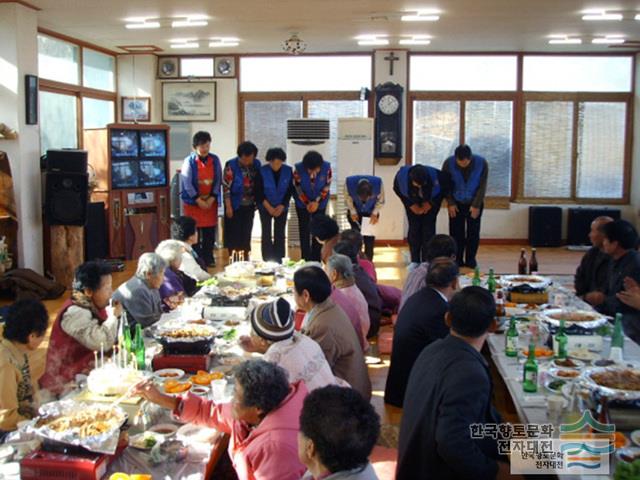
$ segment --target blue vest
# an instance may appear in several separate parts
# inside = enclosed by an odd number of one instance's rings
[[[192,197],[183,184],[180,192],[182,200],[186,203],[192,205],[196,205],[196,200],[198,196],[199,189],[198,176],[198,168],[196,163],[197,155],[194,151],[184,160],[181,175],[181,182],[187,181],[192,185],[192,189],[195,193]],[[222,170],[220,161],[217,155],[209,153],[207,158],[213,162],[214,168],[214,180],[211,189],[211,195],[215,196],[217,202],[220,203],[220,191],[222,175]]]
[[[346,185],[347,191],[353,202],[358,213],[365,216],[369,215],[373,212],[382,188],[382,182],[381,177],[365,175],[354,175],[346,178]],[[362,179],[367,179],[373,188],[373,194],[364,204],[357,194],[357,186]]]
[[[399,187],[400,191],[404,197],[409,198],[409,171],[412,166],[402,166],[397,174]],[[434,199],[440,195],[441,187],[438,177],[439,171],[433,167],[425,166],[430,177],[432,186],[431,191],[431,199]]]
[[[300,178],[300,186],[303,192],[310,201],[314,201],[320,194],[322,190],[326,185],[330,166],[330,162],[323,161],[320,172],[316,176],[314,185],[312,186],[309,174],[301,162],[295,164],[295,168]],[[299,208],[305,208],[305,204],[296,195],[295,198],[296,206]],[[319,207],[321,209],[325,209],[329,199],[329,194],[325,199],[320,202]]]
[[[285,197],[290,186],[291,180],[293,175],[291,166],[286,165],[282,165],[278,183],[276,186],[274,173],[271,167],[268,164],[261,167],[261,172],[263,183],[264,195],[267,201],[274,207],[281,205]],[[286,212],[289,206],[288,204],[284,206]],[[259,209],[264,209],[263,205],[259,205]]]
[[[230,167],[233,172],[234,176],[232,183],[230,187],[230,192],[232,207],[235,211],[239,208],[244,192],[244,185],[243,183],[244,177],[240,166],[238,156],[228,162]],[[259,160],[255,159],[254,158],[253,166],[259,174],[260,164]]]
[[[472,155],[471,162],[471,166],[472,170],[468,180],[466,183],[460,169],[457,164],[454,155],[447,159],[448,168],[452,182],[453,196],[456,201],[466,204],[471,203],[479,187],[485,161],[483,157],[476,155]]]

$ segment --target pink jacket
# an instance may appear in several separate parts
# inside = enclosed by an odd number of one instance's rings
[[[299,428],[299,418],[304,399],[308,392],[303,380],[291,385],[289,394],[277,409],[269,413],[255,429],[251,430],[247,424],[233,419],[231,403],[217,404],[190,393],[183,399],[175,413],[180,421],[212,427],[230,435],[229,453],[239,480],[298,480],[304,473],[306,469],[298,460],[297,447],[297,435]]]
[[[362,348],[364,352],[370,348],[366,337],[366,332],[363,336],[362,332],[364,329],[361,322],[360,313],[349,297],[339,289],[332,285],[332,292],[330,296],[334,303],[342,309],[349,319],[355,330]],[[367,314],[367,321],[368,319],[368,312]]]

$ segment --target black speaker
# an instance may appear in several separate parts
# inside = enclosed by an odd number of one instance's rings
[[[41,158],[41,170],[45,170],[47,172],[62,172],[86,174],[87,172],[87,151],[74,149],[51,149]]]
[[[84,173],[48,172],[44,174],[44,211],[46,223],[50,225],[72,225],[83,226],[86,222],[88,203],[88,174]]]
[[[529,242],[532,247],[555,247],[561,245],[562,221],[562,210],[560,207],[532,206],[529,209]]]
[[[596,218],[602,216],[607,216],[616,220],[621,218],[621,211],[618,209],[577,208],[568,208],[568,226],[567,243],[570,245],[589,245],[590,241],[588,235],[590,231],[592,221]]]
[[[87,219],[84,231],[85,251],[85,261],[100,259],[104,259],[108,254],[108,236],[105,213],[105,202],[93,202],[88,204]]]

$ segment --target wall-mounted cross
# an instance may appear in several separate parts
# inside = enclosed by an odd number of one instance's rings
[[[394,52],[392,52],[387,56],[383,59],[389,61],[389,75],[393,76],[394,74],[394,62],[400,60],[400,57],[395,56]]]

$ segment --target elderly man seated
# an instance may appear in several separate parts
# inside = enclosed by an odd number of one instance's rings
[[[587,251],[583,257],[579,266],[576,271],[574,281],[576,295],[583,297],[592,292],[604,292],[607,287],[608,277],[608,268],[611,257],[603,251],[603,246],[604,238],[603,229],[604,225],[613,221],[612,217],[602,216],[593,220],[590,227],[589,238],[592,244],[592,248]]]
[[[139,259],[135,275],[119,287],[114,294],[113,298],[121,303],[129,315],[132,324],[140,324],[143,328],[152,325],[158,321],[163,313],[161,296],[159,290],[164,280],[164,273],[168,263],[156,253],[143,253]]]

